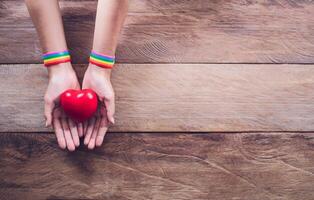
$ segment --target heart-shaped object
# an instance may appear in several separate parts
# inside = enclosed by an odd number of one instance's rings
[[[75,121],[78,122],[83,122],[93,116],[97,109],[98,104],[98,100],[97,95],[93,90],[89,89],[77,90],[71,89],[62,93],[60,97],[60,104],[66,114]]]

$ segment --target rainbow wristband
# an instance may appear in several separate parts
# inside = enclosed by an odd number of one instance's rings
[[[110,56],[98,53],[97,53],[94,51],[92,51],[90,55],[89,62],[97,66],[104,68],[112,68],[115,62],[115,57]]]
[[[70,62],[71,60],[70,55],[68,50],[64,50],[66,51],[56,52],[49,52],[43,55],[44,65],[47,67],[61,63]]]

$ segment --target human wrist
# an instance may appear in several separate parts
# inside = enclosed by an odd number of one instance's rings
[[[95,74],[99,74],[106,77],[110,78],[112,69],[110,68],[103,68],[91,63],[90,63],[87,70],[88,71],[91,73]]]
[[[61,63],[47,67],[48,71],[49,77],[58,76],[62,74],[71,74],[75,73],[72,66],[70,62],[65,62],[67,63]]]

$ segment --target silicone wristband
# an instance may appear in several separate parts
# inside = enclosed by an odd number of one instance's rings
[[[46,53],[43,55],[44,65],[47,67],[61,63],[70,62],[71,60],[70,55],[68,50],[64,50],[66,51],[54,52],[50,52]]]
[[[90,55],[89,62],[97,66],[104,68],[112,68],[115,62],[115,57],[106,55],[92,51]]]

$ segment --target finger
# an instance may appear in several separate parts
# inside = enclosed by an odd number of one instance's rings
[[[97,117],[95,124],[93,132],[91,136],[91,138],[88,144],[88,149],[94,149],[95,145],[96,137],[99,129],[100,121],[102,119],[98,118]]]
[[[84,120],[83,127],[83,134],[85,137],[87,132],[88,122],[89,120],[85,121]]]
[[[105,108],[103,107],[101,107],[100,111],[101,119],[99,127],[98,132],[96,139],[96,146],[98,147],[102,145],[104,138],[105,135],[108,129],[109,125],[109,121],[108,121],[106,113],[107,113]]]
[[[55,110],[53,114],[53,125],[55,133],[59,146],[61,149],[65,149],[66,148],[66,144],[63,131],[62,128],[60,120],[60,114],[57,113],[61,111]]]
[[[95,117],[92,117],[89,121],[87,127],[86,134],[84,140],[84,144],[87,145],[88,145],[89,142],[95,125]]]
[[[83,123],[79,123],[77,124],[78,130],[78,136],[81,137],[83,136]]]
[[[107,117],[110,123],[111,122],[113,124],[114,124],[114,120],[115,108],[115,102],[114,97],[109,97],[111,98],[105,98],[104,101],[107,112]]]
[[[70,128],[70,130],[74,144],[77,148],[79,146],[79,142],[78,129],[75,122],[74,123],[72,119],[68,119],[68,124]]]
[[[75,147],[71,134],[67,121],[68,120],[64,117],[62,117],[61,120],[63,130],[67,146],[68,150],[70,151],[74,151],[75,149]]]
[[[102,145],[104,138],[105,135],[108,129],[109,121],[108,123],[107,117],[102,117],[100,123],[99,130],[98,128],[98,133],[96,139],[96,143],[94,144],[98,147]]]
[[[46,97],[45,96],[44,112],[46,120],[46,127],[50,126],[52,123],[52,114],[54,106],[55,106],[53,100],[50,99]]]

